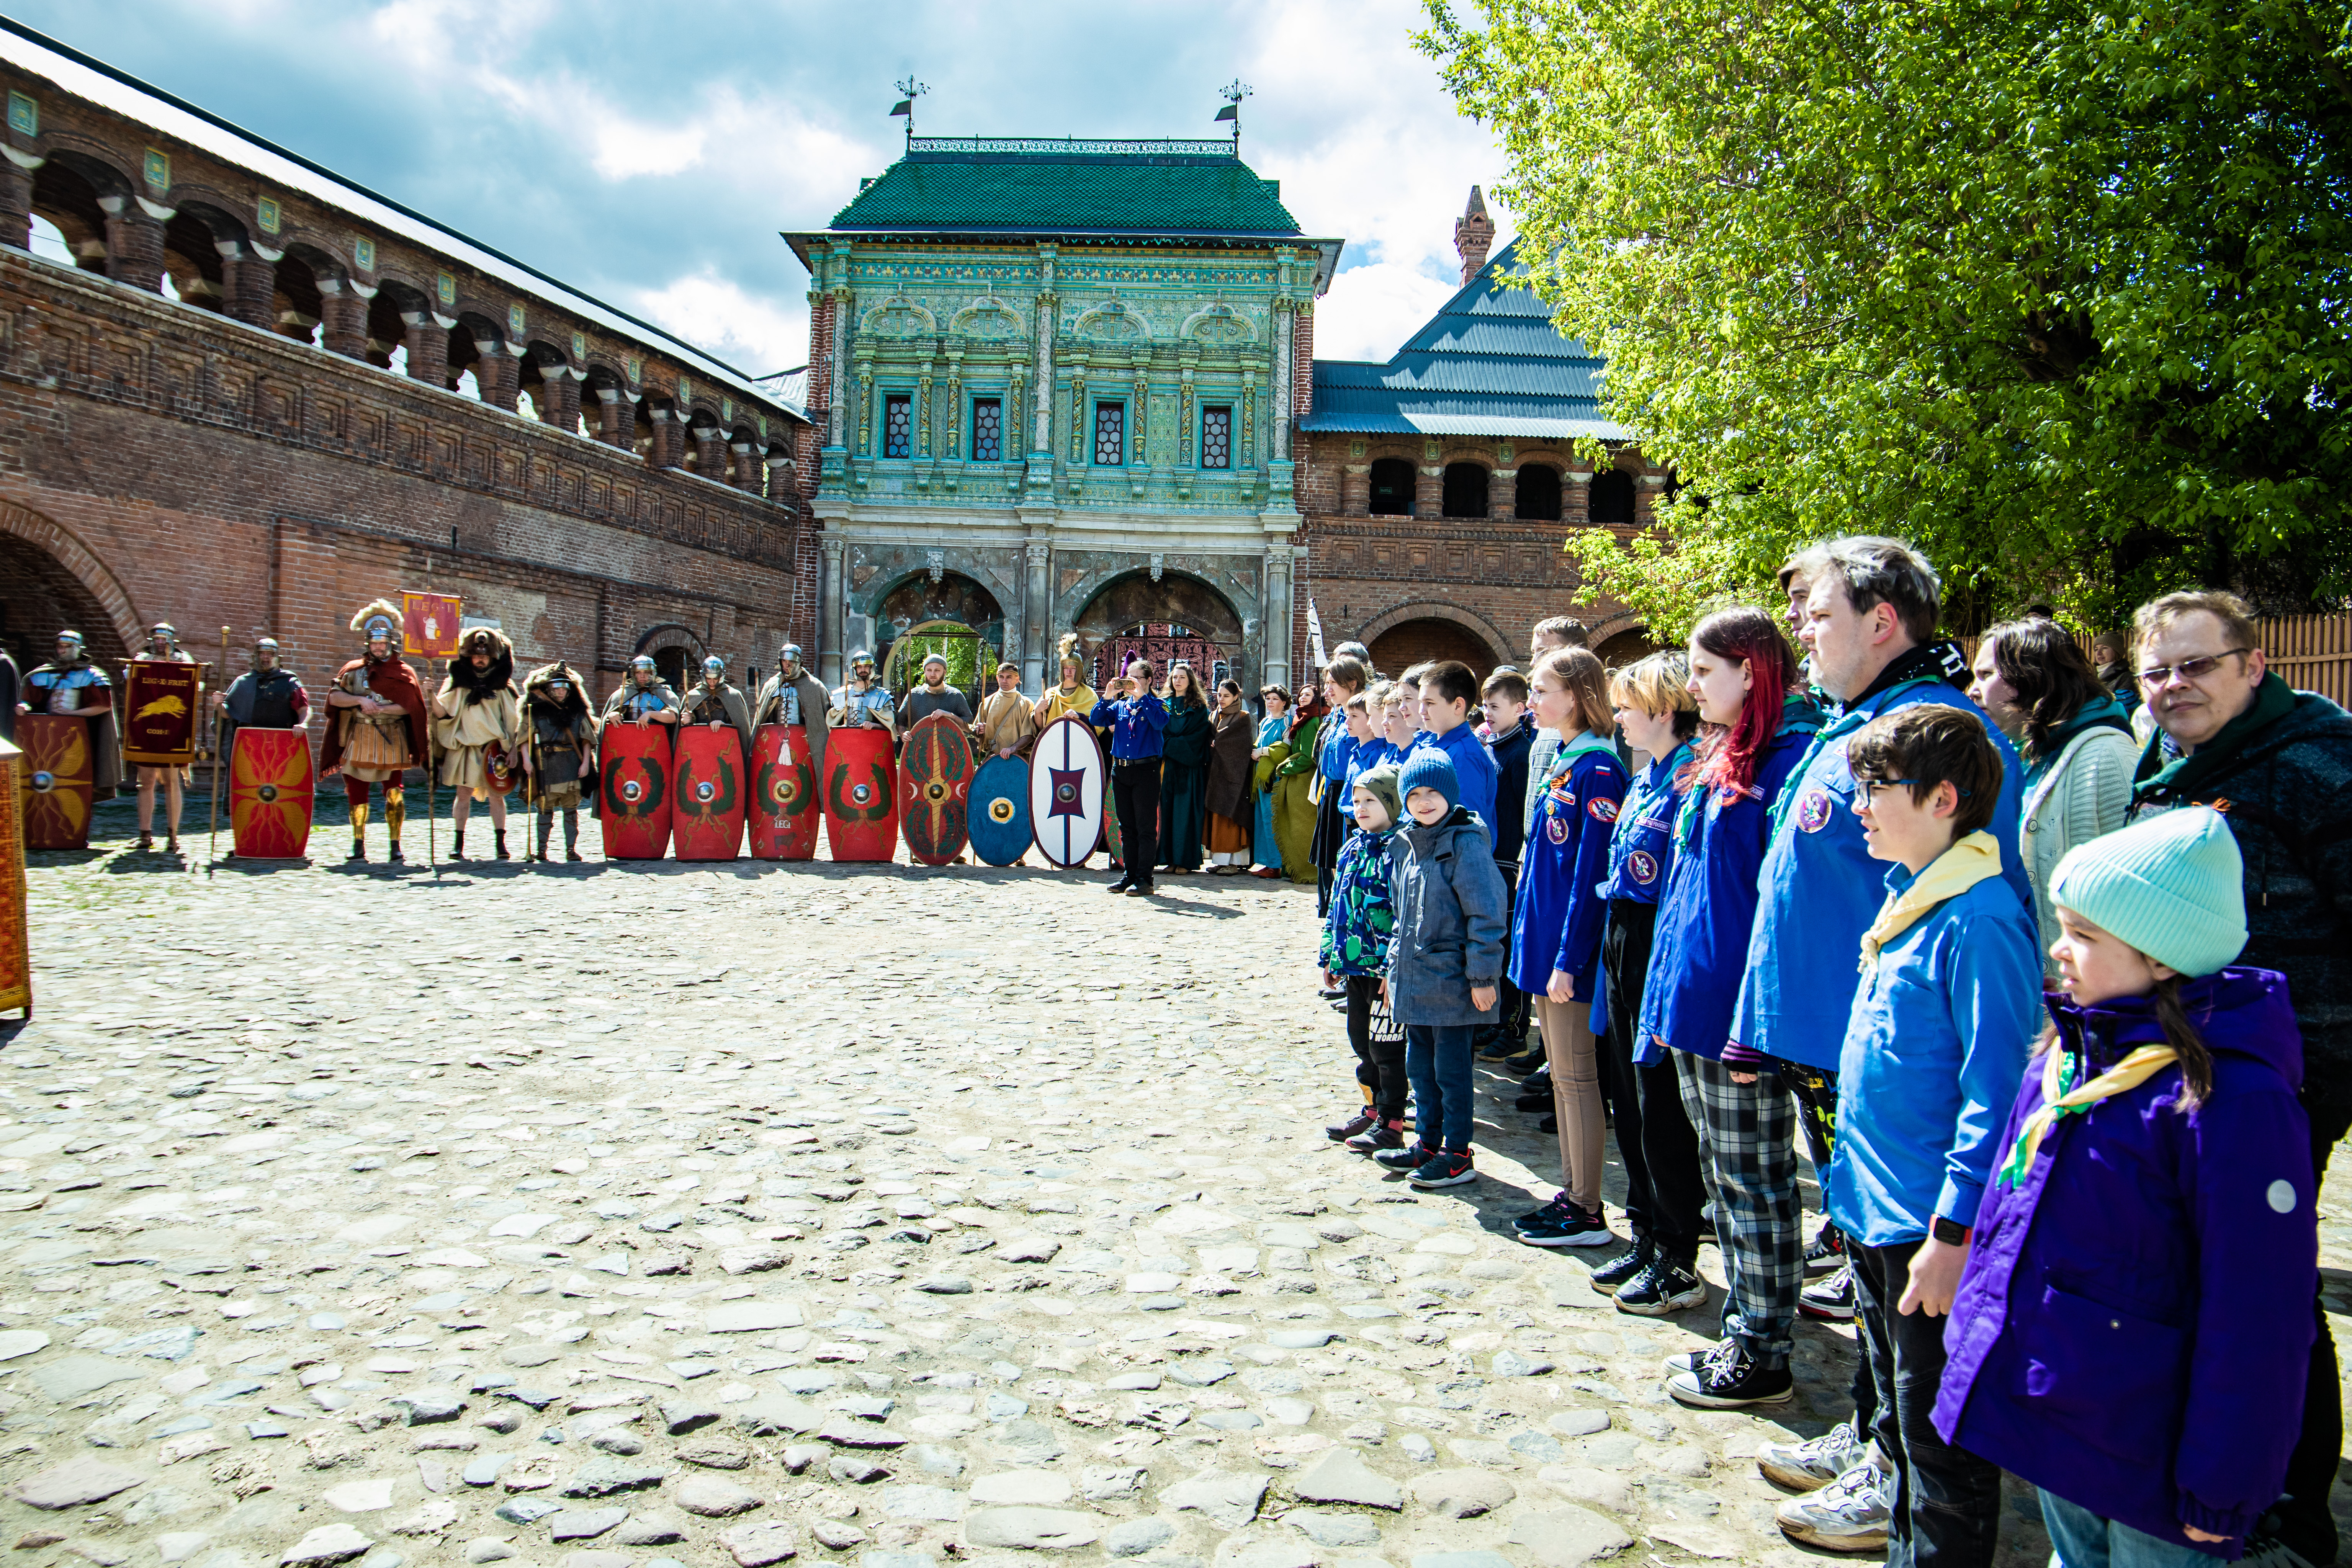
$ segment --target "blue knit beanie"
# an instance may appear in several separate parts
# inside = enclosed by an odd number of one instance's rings
[[[1442,795],[1449,812],[1460,803],[1458,777],[1451,759],[1444,751],[1432,747],[1414,752],[1405,762],[1399,781],[1400,797],[1408,799],[1414,789],[1432,788]]]
[[[2050,894],[2053,903],[2073,910],[2146,955],[2191,978],[2210,974],[2236,959],[2247,941],[2242,853],[2225,820],[2210,807],[2191,806],[2161,813],[2078,846],[2063,857],[2053,875]]]

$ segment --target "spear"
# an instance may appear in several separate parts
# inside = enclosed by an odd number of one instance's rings
[[[226,706],[216,717],[211,788],[208,858],[208,870],[217,858],[217,826],[223,731],[226,721]],[[225,674],[227,666],[229,639],[231,628],[226,626],[221,628],[222,647],[221,667]]]

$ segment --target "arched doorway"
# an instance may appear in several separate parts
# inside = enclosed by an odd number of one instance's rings
[[[1223,594],[1198,579],[1168,571],[1157,582],[1145,573],[1132,573],[1105,584],[1073,619],[1073,625],[1093,663],[1089,677],[1098,690],[1102,680],[1136,657],[1148,658],[1163,679],[1168,663],[1181,657],[1210,684],[1226,675],[1244,679],[1245,689],[1255,675],[1246,665],[1241,619]]]
[[[1661,645],[1654,641],[1646,627],[1637,626],[1613,632],[1593,645],[1592,650],[1606,667],[1612,670],[1622,668],[1658,650]]]
[[[701,638],[689,628],[677,624],[656,627],[639,639],[635,653],[653,658],[660,679],[677,691],[683,693],[690,683],[700,679],[704,649]]]
[[[971,577],[948,571],[935,581],[926,574],[910,577],[889,590],[875,609],[875,654],[886,685],[897,693],[919,681],[921,658],[933,650],[949,658],[950,681],[976,703],[1003,651],[1005,616],[990,589]]]
[[[1459,660],[1482,679],[1495,668],[1496,658],[1483,638],[1453,621],[1430,617],[1406,620],[1381,631],[1369,645],[1376,671],[1391,679],[1411,667],[1429,661]]]
[[[89,657],[110,668],[128,658],[138,633],[138,618],[122,586],[79,540],[45,516],[16,504],[0,500],[0,642],[24,670],[50,659],[57,632],[68,628],[81,632]]]

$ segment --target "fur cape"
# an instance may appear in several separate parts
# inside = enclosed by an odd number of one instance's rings
[[[530,703],[540,709],[557,707],[560,712],[575,720],[589,717],[591,710],[586,700],[584,684],[580,674],[566,663],[558,661],[532,669],[526,678],[525,691]],[[546,687],[558,678],[569,682],[569,690],[561,705],[551,703]]]
[[[445,665],[446,686],[465,692],[467,705],[479,703],[513,689],[514,660],[511,642],[501,633],[487,627],[476,627],[465,633],[457,654]],[[492,658],[486,669],[477,671],[472,663],[472,655],[487,644]]]

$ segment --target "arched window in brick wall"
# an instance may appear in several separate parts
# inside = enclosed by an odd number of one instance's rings
[[[1635,520],[1634,482],[1631,475],[1622,470],[1612,469],[1595,474],[1590,484],[1590,515],[1591,522],[1599,524],[1632,525]]]
[[[1486,518],[1488,513],[1489,473],[1484,465],[1473,462],[1458,462],[1445,466],[1443,483],[1443,515],[1449,518]]]
[[[97,191],[88,180],[59,159],[51,158],[34,174],[33,212],[49,220],[76,263],[82,269],[104,273],[107,265],[105,216],[99,203]]]
[[[1375,460],[1370,468],[1369,512],[1376,516],[1408,516],[1412,515],[1415,488],[1414,466],[1408,458],[1387,458]]]
[[[176,212],[165,229],[164,271],[169,291],[183,303],[216,311],[225,311],[225,265],[213,230],[194,212]]]
[[[1517,469],[1516,516],[1522,521],[1558,521],[1562,516],[1560,470],[1556,467],[1544,464],[1525,464]]]

